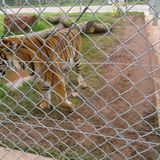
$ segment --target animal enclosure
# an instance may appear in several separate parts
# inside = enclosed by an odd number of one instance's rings
[[[3,1],[1,5],[0,24],[1,45],[0,48],[0,70],[1,74],[0,83],[0,132],[1,148],[8,149],[7,153],[0,153],[0,159],[6,158],[11,159],[10,154],[13,150],[22,153],[16,157],[20,159],[26,154],[31,153],[37,158],[41,156],[44,160],[48,158],[59,160],[157,160],[160,156],[160,127],[158,101],[157,97],[159,92],[159,65],[158,58],[159,54],[155,47],[159,45],[159,39],[155,44],[149,37],[150,33],[149,29],[154,20],[154,16],[150,19],[146,21],[146,11],[148,14],[148,1],[132,1],[127,4],[121,4],[113,1],[112,5],[108,4],[108,1],[99,1],[89,4],[89,1],[61,1],[31,1],[17,1],[16,5],[11,4],[7,1]],[[48,92],[52,93],[48,108],[40,105],[47,100]],[[37,18],[32,24],[28,24],[27,19],[33,16]],[[62,83],[65,88],[55,87]],[[81,50],[78,50],[81,44],[79,36],[83,44]],[[87,10],[83,13],[84,9],[88,4]],[[10,23],[5,23],[8,17]],[[10,29],[15,26],[16,30]],[[22,29],[21,25],[27,29]],[[140,2],[142,6],[138,6]],[[81,15],[80,19],[77,18]]]

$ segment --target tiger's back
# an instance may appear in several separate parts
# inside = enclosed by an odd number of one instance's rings
[[[31,62],[35,62],[29,66],[33,69],[32,70],[39,73],[39,68],[46,70],[46,69],[49,65],[51,70],[52,66],[56,67],[56,66],[63,71],[64,70],[71,64],[72,66],[74,61],[76,66],[82,55],[81,54],[81,48],[82,46],[81,37],[77,30],[71,30],[69,33],[69,29],[64,29],[57,32],[52,35],[48,35],[44,39],[38,36],[32,36],[28,38],[23,39],[23,47],[19,47],[21,48],[16,52],[22,53],[26,55],[28,55],[28,57],[25,56],[25,60],[26,59]],[[29,47],[34,52],[28,52]],[[35,63],[39,60],[39,64]],[[53,65],[52,61],[53,62],[55,63]],[[35,58],[35,54],[36,52],[36,56]],[[78,69],[78,65],[76,68]],[[47,64],[47,66],[44,65]]]

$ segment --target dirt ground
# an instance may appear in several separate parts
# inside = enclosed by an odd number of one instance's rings
[[[53,112],[45,113],[41,116],[33,117],[28,116],[19,118],[19,116],[10,117],[10,123],[3,123],[0,129],[0,136],[2,143],[12,146],[12,142],[21,149],[22,148],[28,151],[30,147],[43,155],[52,156],[48,154],[54,151],[53,155],[58,159],[62,159],[62,154],[71,159],[76,160],[80,157],[92,157],[89,159],[101,159],[106,160],[110,159],[115,160],[122,160],[126,159],[135,160],[155,160],[160,153],[160,133],[158,129],[153,80],[151,72],[157,68],[151,67],[151,55],[153,52],[151,45],[147,40],[147,35],[146,28],[142,27],[144,24],[144,16],[130,16],[126,18],[124,32],[120,37],[120,41],[119,45],[115,46],[103,65],[96,70],[97,72],[103,68],[103,73],[99,72],[99,84],[95,91],[86,91],[83,96],[89,99],[76,108],[76,112],[66,117],[60,113],[54,114]],[[45,148],[46,152],[42,153],[43,148]],[[100,46],[104,50],[105,52],[105,46]]]

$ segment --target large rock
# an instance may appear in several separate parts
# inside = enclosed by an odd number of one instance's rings
[[[16,33],[22,33],[24,31],[26,32],[27,31],[34,25],[32,24],[36,24],[37,22],[38,17],[35,15],[24,15],[24,14],[22,15],[11,14],[7,15],[4,19],[4,24],[5,32],[10,31]]]

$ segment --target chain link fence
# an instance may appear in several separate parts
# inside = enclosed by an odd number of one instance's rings
[[[69,6],[75,3],[76,1],[72,0],[56,0],[52,1],[48,0],[28,0],[27,3],[28,3],[35,6],[39,5],[39,3],[42,5],[48,5],[46,4],[55,5],[57,2],[57,4],[62,5],[67,5]],[[24,4],[25,2],[26,4],[26,0],[15,0],[11,1],[9,0],[5,0],[5,3],[10,6],[20,6]],[[99,0],[95,2],[94,3],[94,4],[98,4],[98,3],[100,4],[105,2],[105,0]],[[85,4],[89,3],[89,0],[85,0],[85,1],[82,2],[85,3],[87,3]],[[1,0],[1,4],[3,1],[4,0]],[[77,1],[78,2],[82,3],[81,2],[81,1]]]
[[[159,20],[158,15],[159,11],[150,3],[146,0],[118,2],[114,1],[109,6],[108,1],[102,0],[96,1],[96,7],[94,0],[90,5],[88,0],[57,1],[51,0],[33,0],[9,1],[1,0],[0,24],[1,45],[0,48],[0,70],[1,74],[0,85],[0,160],[7,160],[21,159],[32,160],[101,160],[160,160],[160,140],[159,75],[160,68],[159,61],[159,39],[160,33],[158,23],[154,26],[154,22]],[[50,107],[43,107],[41,104],[45,105],[48,94],[51,93],[51,98],[49,102]],[[80,43],[79,34],[82,39],[82,50],[79,51]],[[152,16],[149,12],[149,7],[154,11]],[[63,108],[61,104],[68,104]],[[76,53],[79,56],[77,61]],[[76,35],[72,30],[76,30]],[[79,71],[80,69],[82,73],[82,77]],[[61,83],[63,87],[58,87]],[[51,56],[56,57],[52,60]],[[79,66],[81,62],[81,70]],[[66,70],[67,65],[69,69]]]
[[[0,4],[1,3],[5,2],[6,5],[11,6],[22,6],[24,4],[29,3],[31,5],[38,6],[39,4],[44,5],[51,4],[49,5],[54,6],[56,4],[68,6],[70,6],[75,3],[77,3],[77,6],[79,2],[79,5],[82,3],[87,5],[89,2],[89,0],[83,0],[85,1],[77,0],[79,1],[71,0],[53,0],[55,1],[47,0],[27,0],[29,1],[23,0],[7,0],[3,1],[5,0],[0,0]],[[92,3],[92,5],[100,5],[104,3],[109,4],[111,4],[119,1],[114,0],[97,0]],[[129,3],[133,3],[144,4],[147,2],[144,0],[121,0],[124,2]]]

